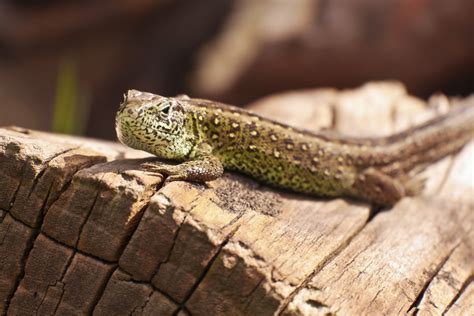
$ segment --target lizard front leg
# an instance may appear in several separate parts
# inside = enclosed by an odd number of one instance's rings
[[[174,181],[185,181],[204,182],[216,179],[222,176],[224,170],[222,164],[218,158],[210,154],[208,155],[204,155],[198,156],[191,160],[182,163],[178,165],[166,165],[154,163],[147,163],[142,165],[145,169],[149,171],[163,174],[168,176],[165,181],[165,184]]]

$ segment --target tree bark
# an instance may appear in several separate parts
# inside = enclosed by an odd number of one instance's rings
[[[421,196],[405,198],[392,208],[378,212],[367,204],[347,199],[326,200],[281,191],[261,185],[242,175],[226,173],[223,178],[204,184],[174,182],[164,186],[162,176],[141,171],[140,164],[153,158],[147,154],[129,149],[115,143],[9,127],[0,129],[0,314],[15,315],[23,314],[170,315],[231,315],[406,314],[472,314],[474,310],[474,254],[473,141],[457,154],[444,159],[426,169],[427,187]],[[309,129],[330,128],[356,136],[389,134],[435,115],[447,104],[447,99],[440,96],[431,98],[434,107],[408,95],[403,87],[396,83],[372,83],[355,90],[339,91],[328,89],[300,91],[271,96],[248,106],[253,110],[278,120]]]

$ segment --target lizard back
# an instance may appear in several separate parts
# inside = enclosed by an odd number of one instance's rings
[[[390,175],[404,174],[418,166],[435,161],[459,149],[474,136],[474,107],[469,104],[456,107],[446,114],[435,118],[423,124],[387,137],[369,138],[356,138],[340,136],[324,132],[314,132],[293,127],[279,123],[239,108],[205,100],[192,99],[184,101],[195,121],[197,131],[202,140],[209,143],[213,149],[213,154],[219,157],[225,168],[242,172],[267,183],[301,192],[327,196],[337,196],[351,191],[359,171],[371,167],[376,167]]]
[[[421,187],[410,179],[412,171],[416,171],[437,160],[458,150],[474,137],[474,108],[472,98],[444,115],[435,118],[415,127],[387,137],[367,138],[351,138],[323,132],[313,132],[296,128],[267,119],[249,111],[216,102],[183,97],[169,98],[130,89],[116,116],[116,129],[119,140],[125,144],[154,154],[158,157],[182,161],[178,166],[161,167],[151,166],[152,170],[168,175],[171,180],[209,181],[222,175],[223,168],[239,171],[265,183],[299,192],[331,197],[346,195],[368,200],[381,205],[391,205],[404,196],[418,193]]]

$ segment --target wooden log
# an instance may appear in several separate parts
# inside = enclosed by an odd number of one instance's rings
[[[115,143],[40,132],[12,127],[0,129],[0,313],[9,315],[26,314],[51,314],[224,315],[401,314],[472,314],[474,263],[474,187],[474,141],[460,152],[433,165],[426,170],[427,188],[422,196],[404,199],[390,209],[378,213],[367,204],[347,199],[327,200],[275,190],[238,174],[226,173],[223,178],[204,184],[174,182],[164,186],[162,176],[141,171],[140,164],[151,159],[148,154],[129,149]],[[372,83],[355,90],[339,91],[328,89],[301,91],[272,96],[250,105],[252,109],[267,116],[309,129],[332,128],[355,135],[389,134],[434,115],[444,109],[447,100],[440,96],[433,98],[431,105],[408,95],[403,87],[396,83]],[[456,102],[473,102],[467,99]]]

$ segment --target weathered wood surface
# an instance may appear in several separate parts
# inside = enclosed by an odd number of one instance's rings
[[[0,132],[0,314],[17,315],[85,314],[184,315],[263,315],[374,314],[465,315],[474,313],[474,159],[474,142],[455,155],[445,159],[427,169],[428,184],[423,196],[404,199],[391,209],[376,213],[366,204],[344,199],[324,200],[279,191],[258,184],[243,176],[227,173],[223,178],[205,185],[177,182],[162,187],[162,176],[140,172],[140,164],[149,159],[145,153],[134,151],[113,143],[55,135],[16,128],[2,128]],[[440,106],[430,108],[423,102],[407,95],[403,87],[395,83],[368,84],[354,91],[312,90],[272,96],[249,106],[257,112],[292,124],[312,129],[328,127],[353,135],[388,134],[431,116],[443,109],[447,101],[441,97],[432,100]]]

